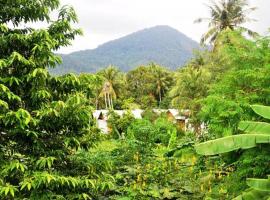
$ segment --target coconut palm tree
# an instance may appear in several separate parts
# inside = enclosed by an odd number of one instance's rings
[[[216,39],[220,32],[224,30],[228,29],[232,30],[239,29],[245,32],[251,36],[254,36],[258,34],[242,26],[241,25],[247,22],[254,21],[254,19],[251,19],[247,17],[248,14],[256,9],[256,7],[248,7],[248,5],[247,0],[219,0],[218,2],[212,1],[211,0],[212,4],[207,6],[210,8],[210,13],[211,17],[209,18],[200,18],[195,21],[195,23],[199,23],[203,21],[208,21],[209,23],[209,30],[202,36],[201,41],[202,44],[209,40],[210,42],[214,44]]]
[[[95,101],[95,105],[97,110],[98,108],[98,107],[99,101],[98,103],[100,91],[102,87],[102,79],[101,77],[97,75],[93,75],[91,82],[92,83],[91,86],[94,91]]]
[[[111,83],[107,81],[103,84],[103,87],[99,96],[100,97],[104,97],[105,105],[106,109],[113,109],[113,98],[117,97],[116,96],[116,95],[113,88]]]
[[[104,97],[105,101],[105,104],[106,108],[113,109],[113,99],[115,99],[117,95],[116,95],[119,88],[119,84],[120,72],[116,67],[110,65],[110,66],[103,70],[98,73],[100,75],[104,78],[103,88],[99,96],[102,97]]]
[[[197,116],[201,106],[198,100],[199,100],[206,96],[209,88],[209,84],[211,76],[208,70],[202,67],[195,65],[190,64],[177,73],[175,77],[177,81],[175,86],[172,89],[169,94],[172,99],[172,105],[179,108],[186,109],[190,109],[191,111],[190,116],[192,125],[193,125],[195,133],[196,133],[198,137],[201,132],[201,123]]]
[[[172,104],[178,108],[180,104],[183,108],[190,108],[191,104],[192,101],[204,96],[208,88],[207,84],[210,78],[210,74],[209,73],[206,69],[202,68],[198,68],[193,66],[187,66],[178,73],[176,75],[177,82],[170,92],[170,96],[174,99],[172,99]]]
[[[160,105],[162,100],[162,96],[164,95],[166,91],[168,91],[170,87],[172,84],[172,76],[171,76],[169,71],[162,67],[153,63],[151,63],[150,66],[150,71],[152,72],[154,84],[156,89],[156,91],[155,91],[158,96],[159,100],[159,105]]]

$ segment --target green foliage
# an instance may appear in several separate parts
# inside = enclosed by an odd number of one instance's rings
[[[157,130],[152,124],[150,121],[143,119],[138,119],[140,120],[135,120],[129,127],[127,131],[127,136],[128,138],[137,140],[146,145],[150,144],[154,142],[154,138],[157,132]]]
[[[259,144],[265,143],[269,143],[270,136],[269,135],[261,134],[247,134],[245,135],[239,135],[229,136],[205,142],[197,145],[196,148],[197,153],[205,155],[214,155],[228,152],[240,149],[245,149],[252,148]]]
[[[211,44],[212,43],[217,43],[216,40],[220,33],[224,30],[230,30],[239,29],[245,32],[251,36],[255,36],[258,34],[242,26],[241,25],[248,21],[252,21],[247,15],[252,11],[256,10],[256,7],[246,8],[248,6],[248,2],[245,0],[236,0],[238,1],[230,0],[226,1],[220,0],[215,2],[211,2],[211,5],[207,5],[210,10],[211,17],[209,18],[200,18],[195,21],[195,22],[199,22],[199,23],[205,20],[209,21],[209,30],[202,37],[201,42],[202,44],[209,40]]]
[[[264,127],[270,124],[265,123],[262,129],[262,123],[242,122],[240,130],[241,129],[244,131],[253,131],[249,134],[242,134],[220,138],[215,140],[209,141],[196,145],[196,149],[197,153],[205,155],[212,155],[229,152],[240,149],[246,149],[253,148],[262,143],[269,143],[269,132],[265,131]],[[265,199],[269,198],[269,194],[270,190],[268,187],[268,180],[251,179],[247,179],[247,184],[253,189],[235,198],[238,199]],[[256,165],[259,171],[254,170],[252,176],[261,175],[265,174],[268,170],[263,169],[265,157],[264,152],[260,151],[255,151],[256,153],[261,153],[248,158],[249,154],[247,156],[243,156],[244,160],[239,159],[240,166],[247,164]],[[258,114],[261,114],[262,117],[268,118],[269,114],[269,107],[256,105],[257,106],[252,106],[253,110]],[[256,164],[257,159],[260,161]],[[256,130],[256,134],[254,134],[254,130]],[[263,165],[259,167],[258,165]]]
[[[152,108],[157,106],[157,102],[159,102],[158,105],[160,106],[163,99],[167,94],[171,87],[173,83],[173,79],[172,72],[168,71],[165,67],[160,66],[154,63],[152,63],[146,66],[141,66],[131,71],[126,74],[127,88],[128,94],[135,99],[135,102],[139,104],[143,109],[148,108]]]
[[[51,77],[46,68],[53,67],[60,63],[60,58],[52,53],[62,46],[67,46],[76,35],[81,34],[80,29],[73,29],[71,24],[77,21],[76,15],[73,9],[67,6],[60,9],[56,21],[50,18],[52,11],[56,12],[60,4],[58,0],[46,1],[9,1],[1,2],[0,31],[1,38],[0,63],[0,130],[1,134],[0,159],[1,176],[0,183],[0,199],[90,199],[92,195],[90,178],[84,174],[74,170],[76,163],[69,158],[79,149],[89,149],[93,142],[92,133],[95,129],[92,117],[92,108],[84,94],[80,92],[80,81],[75,75],[71,74],[60,77]],[[29,22],[48,22],[47,28],[36,29],[29,27]],[[25,22],[24,28],[20,25]]]
[[[170,146],[173,146],[174,141],[177,136],[177,131],[175,125],[167,119],[162,117],[157,119],[156,119],[154,123],[154,126],[157,130],[157,132],[154,137],[154,141],[157,143],[161,143],[166,146],[170,145],[169,144],[169,141],[171,141]]]
[[[119,116],[118,114],[113,111],[111,111],[108,116],[108,126],[111,128],[112,132],[112,137],[115,139],[124,138],[127,132],[128,127],[130,126],[135,119],[131,112],[129,111],[128,111],[124,113],[123,112],[123,116]]]
[[[221,34],[219,39],[221,43],[226,44],[217,48],[217,51],[211,54],[218,55],[219,59],[210,65],[205,65],[211,69],[215,69],[211,65],[218,66],[213,75],[219,79],[214,79],[208,96],[201,101],[202,108],[198,116],[199,118],[207,123],[209,127],[210,138],[218,138],[224,136],[223,133],[236,134],[238,123],[242,120],[250,120],[257,117],[250,107],[249,104],[260,104],[269,105],[269,90],[267,84],[269,81],[269,58],[269,48],[265,48],[265,44],[269,44],[269,39],[265,38],[259,39],[255,42],[250,41],[242,37],[239,32],[228,31],[222,34]]]

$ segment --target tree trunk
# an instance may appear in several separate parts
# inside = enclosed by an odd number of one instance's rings
[[[96,95],[95,100],[96,110],[98,110],[98,95]]]
[[[106,109],[109,109],[110,105],[108,99],[108,94],[106,92],[106,99],[107,105]]]
[[[106,92],[104,97],[105,101],[105,107],[107,110],[107,96]]]
[[[111,109],[113,109],[113,104],[112,95],[111,98]]]
[[[159,108],[161,103],[162,99],[161,92],[159,89]]]

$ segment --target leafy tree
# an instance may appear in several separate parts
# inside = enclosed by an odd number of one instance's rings
[[[95,74],[82,74],[78,77],[81,83],[81,88],[79,89],[87,95],[87,99],[88,98],[94,99],[93,100],[92,104],[95,105],[95,108],[98,109],[99,103],[99,99],[100,93],[102,89],[103,78],[99,75]]]
[[[209,87],[211,80],[211,74],[205,66],[196,65],[199,64],[193,61],[188,65],[182,69],[175,75],[177,80],[176,84],[172,88],[169,94],[172,99],[171,103],[174,107],[184,109],[191,109],[191,121],[195,127],[195,131],[198,135],[200,133],[200,129],[201,121],[197,115],[201,109],[201,105],[200,100],[207,96]]]
[[[79,80],[72,74],[61,77],[51,77],[47,70],[48,67],[52,67],[61,62],[59,58],[52,53],[63,46],[67,46],[76,35],[81,34],[80,30],[72,28],[71,24],[77,21],[76,14],[71,7],[65,6],[59,10],[56,20],[51,19],[51,11],[57,11],[60,4],[58,0],[26,1],[14,0],[0,1],[1,10],[0,21],[0,42],[1,46],[0,55],[0,139],[1,143],[0,150],[0,174],[0,199],[90,199],[92,190],[87,175],[74,170],[75,163],[69,158],[79,149],[87,149],[93,144],[93,124],[91,108],[88,101],[83,94],[78,93]],[[48,27],[40,29],[29,28],[29,22],[48,22]]]
[[[256,33],[242,26],[241,25],[247,22],[249,22],[253,20],[247,17],[247,16],[250,12],[255,10],[256,8],[257,7],[246,8],[248,5],[247,0],[220,0],[216,2],[213,2],[213,4],[208,6],[210,10],[211,17],[209,18],[200,18],[195,21],[196,22],[209,21],[209,28],[208,32],[203,35],[201,41],[201,43],[205,43],[208,39],[211,43],[215,43],[216,40],[219,33],[220,33],[224,30],[228,29],[232,30],[239,29],[247,33],[252,36],[258,35]]]
[[[152,82],[153,78],[152,74],[151,74],[146,66],[140,66],[133,70],[128,72],[126,76],[128,86],[127,87],[128,90],[131,96],[135,98],[138,103],[139,101],[142,96],[149,95],[153,90],[152,86],[150,83]]]
[[[165,68],[157,65],[157,64],[152,63],[146,66],[141,66],[127,73],[126,77],[127,87],[128,93],[126,94],[131,96],[135,99],[136,103],[140,104],[142,108],[153,107],[157,106],[156,105],[158,101],[161,106],[162,98],[166,95],[173,83],[173,78],[172,73]]]
[[[230,41],[230,43],[225,43],[216,50],[222,56],[220,57],[223,61],[222,67],[226,65],[227,70],[216,73],[214,74],[223,73],[217,76],[221,77],[213,83],[210,90],[208,91],[209,95],[202,101],[202,108],[199,115],[202,121],[207,122],[209,130],[210,136],[216,138],[221,137],[224,133],[229,134],[234,134],[237,129],[238,124],[241,119],[250,119],[256,117],[249,107],[250,104],[259,104],[269,105],[269,91],[268,86],[269,78],[269,47],[266,47],[270,40],[266,37],[253,42],[244,38],[237,32],[232,32],[230,31],[221,36],[222,41],[226,39]]]

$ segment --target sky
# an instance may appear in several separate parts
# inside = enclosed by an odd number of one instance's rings
[[[121,37],[145,28],[147,28],[159,25],[168,25],[178,30],[194,40],[199,41],[203,33],[205,33],[208,27],[206,23],[194,24],[194,20],[200,17],[209,17],[209,10],[205,4],[209,4],[209,0],[61,0],[62,5],[70,5],[74,7],[79,19],[79,23],[74,26],[83,29],[84,35],[76,38],[73,42],[71,46],[60,49],[59,53],[67,53],[87,49],[92,49],[104,43]],[[259,8],[249,15],[254,18],[258,21],[244,25],[264,35],[270,27],[270,16],[269,12],[270,4],[270,0],[249,0],[250,6],[255,6]]]

